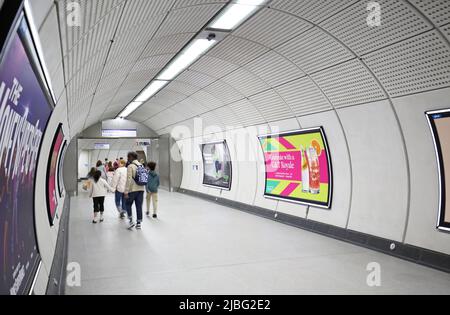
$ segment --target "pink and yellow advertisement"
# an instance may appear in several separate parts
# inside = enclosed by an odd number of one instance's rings
[[[280,199],[329,209],[331,207],[332,191],[332,182],[330,157],[324,133],[322,128],[317,128],[283,134],[260,137],[260,141],[264,154],[266,169],[266,181],[265,196],[269,198]]]
[[[48,212],[49,216],[50,224],[53,225],[57,210],[58,206],[57,181],[58,163],[64,140],[64,135],[62,130],[62,126],[60,125],[55,136],[53,144],[50,158],[48,166],[47,189],[47,194]]]

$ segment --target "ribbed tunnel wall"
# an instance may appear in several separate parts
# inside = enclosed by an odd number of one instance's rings
[[[450,254],[449,235],[435,230],[438,207],[438,186],[437,169],[431,135],[424,116],[426,110],[450,108],[450,9],[448,1],[418,0],[380,0],[382,11],[382,27],[369,27],[366,22],[368,1],[342,0],[275,0],[239,28],[129,118],[142,123],[161,135],[180,130],[177,140],[185,156],[182,187],[214,195],[219,192],[202,186],[201,171],[193,171],[192,164],[202,164],[198,144],[208,140],[226,138],[235,158],[245,146],[256,159],[252,162],[236,160],[234,164],[234,183],[231,192],[223,192],[223,197],[258,206]],[[52,83],[58,102],[48,130],[53,131],[61,121],[68,139],[102,120],[114,118],[227,2],[219,0],[130,0],[80,1],[83,17],[81,27],[69,27],[66,22],[66,1],[31,1]],[[263,199],[263,160],[256,136],[278,130],[284,131],[317,126],[324,126],[329,141],[334,173],[333,208],[327,211]],[[51,267],[58,226],[49,229],[42,185],[36,192],[38,238],[44,261],[44,267],[37,285],[43,290]],[[233,130],[226,135],[206,130],[194,131],[194,118],[202,118],[204,127],[211,125]],[[46,154],[41,154],[37,182],[44,183]],[[49,152],[53,132],[49,132],[44,142],[43,152]]]

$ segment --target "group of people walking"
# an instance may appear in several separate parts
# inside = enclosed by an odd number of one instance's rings
[[[160,184],[160,178],[156,171],[156,162],[151,162],[146,165],[138,161],[138,154],[135,152],[129,152],[127,158],[127,162],[123,159],[117,159],[115,163],[109,162],[104,165],[102,161],[98,161],[95,168],[92,168],[88,176],[90,184],[88,190],[93,201],[94,213],[93,224],[104,222],[104,206],[105,198],[109,192],[115,192],[115,203],[120,219],[128,218],[129,222],[128,229],[141,229],[143,220],[143,210],[144,196],[146,192],[147,207],[146,216],[152,216],[156,219],[158,208],[158,191]],[[132,211],[134,203],[137,216],[136,222],[134,221]],[[153,213],[149,212],[153,204]]]

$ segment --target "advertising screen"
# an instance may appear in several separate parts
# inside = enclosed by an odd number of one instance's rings
[[[260,137],[259,139],[263,150],[266,168],[265,196],[268,198],[285,200],[303,204],[315,206],[323,208],[330,208],[332,196],[332,178],[330,157],[325,136],[322,128],[318,128]]]
[[[58,185],[59,197],[62,198],[64,188],[63,175],[63,162],[64,160],[67,147],[67,141],[65,141],[62,148],[59,159],[58,166]]]
[[[203,185],[226,190],[231,190],[232,178],[232,165],[230,153],[226,141],[221,142],[205,144],[201,145],[204,166],[203,169],[204,170]]]
[[[450,232],[450,210],[449,206],[450,194],[450,109],[447,110],[431,112],[427,113],[429,121],[433,134],[438,164],[440,185],[439,189],[440,191],[440,205],[438,221],[438,228],[444,231]]]
[[[16,295],[27,294],[31,288],[40,260],[36,237],[34,214],[35,184],[36,169],[44,133],[53,109],[47,89],[39,74],[37,62],[34,58],[35,53],[31,50],[33,46],[26,19],[22,18],[15,29],[11,31],[10,37],[1,59],[0,66],[0,250],[1,254],[0,265],[0,295]]]
[[[58,166],[59,156],[62,151],[62,147],[64,142],[64,134],[62,130],[62,125],[60,125],[55,135],[52,147],[51,154],[49,161],[47,175],[47,205],[50,223],[52,226],[53,224],[57,211],[59,196],[59,191],[57,195]]]

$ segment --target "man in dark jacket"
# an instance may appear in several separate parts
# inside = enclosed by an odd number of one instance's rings
[[[156,165],[158,165],[154,162],[150,162],[149,164],[148,162],[149,175],[148,182],[146,188],[147,194],[146,198],[147,204],[147,216],[150,216],[150,208],[151,202],[153,205],[153,218],[157,218],[158,202],[158,189],[160,185],[160,178],[158,174],[156,172]]]

